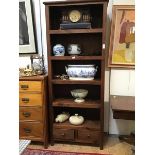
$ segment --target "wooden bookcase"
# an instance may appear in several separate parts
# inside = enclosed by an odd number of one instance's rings
[[[101,150],[103,149],[104,133],[104,88],[105,66],[105,46],[106,24],[107,8],[108,0],[68,0],[66,1],[60,1],[44,2],[45,6],[46,20],[47,42],[48,60],[48,81],[50,112],[50,135],[51,145],[54,145],[54,141],[78,142],[82,143],[99,145]],[[60,29],[60,21],[62,9],[63,10],[71,7],[80,8],[80,7],[89,9],[92,17],[91,28],[87,29]],[[98,70],[95,76],[95,80],[86,80],[82,81],[74,80],[68,80],[54,79],[55,75],[66,74],[65,67],[69,64],[94,64],[98,66]],[[65,56],[54,56],[52,50],[54,45],[58,44],[62,44],[67,49],[67,44],[73,44],[75,43],[80,44],[82,49],[83,55],[76,56],[72,56],[68,55],[66,50]],[[57,115],[63,112],[63,111],[68,112],[73,116],[76,112],[80,115],[84,116],[85,120],[83,124],[78,126],[75,126],[66,121],[63,123],[56,123],[55,119]],[[70,91],[79,88],[87,89],[89,93],[84,102],[79,104],[75,103]]]

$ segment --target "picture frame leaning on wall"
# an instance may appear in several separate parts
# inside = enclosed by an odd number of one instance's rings
[[[112,12],[112,19],[111,30],[110,41],[109,50],[108,63],[108,67],[128,68],[135,68],[135,6],[133,5],[113,5]]]
[[[19,54],[35,54],[37,53],[36,50],[34,30],[33,20],[32,5],[32,1],[30,0],[19,0]]]

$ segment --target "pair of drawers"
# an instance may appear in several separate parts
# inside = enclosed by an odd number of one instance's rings
[[[43,137],[43,98],[42,81],[20,81],[19,84],[19,107],[19,115],[20,123],[19,128],[20,134],[20,138],[29,139],[33,140],[36,139],[42,139]]]
[[[42,82],[40,81],[20,81],[19,84],[19,92],[20,90],[19,98],[19,102],[20,106],[42,106],[42,96],[43,98],[42,91]]]
[[[88,143],[96,144],[99,143],[99,139],[100,139],[99,135],[99,131],[93,131],[85,129],[73,130],[75,129],[59,129],[55,128],[53,132],[54,139],[56,140],[65,141],[65,140],[67,141]]]

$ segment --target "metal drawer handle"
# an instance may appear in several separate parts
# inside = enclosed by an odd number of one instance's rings
[[[30,117],[31,115],[31,113],[29,112],[23,112],[24,117]]]
[[[24,129],[25,133],[31,133],[31,129],[25,128]]]
[[[21,85],[21,89],[26,90],[30,87],[27,85]]]
[[[29,102],[29,98],[22,98],[22,102],[27,103]]]

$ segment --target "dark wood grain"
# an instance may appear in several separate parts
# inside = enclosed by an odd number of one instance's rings
[[[94,100],[85,100],[85,102],[79,103],[74,102],[74,99],[66,99],[63,98],[59,99],[55,99],[53,102],[53,106],[56,107],[71,107],[86,108],[100,108],[100,101]]]
[[[53,133],[54,139],[57,140],[64,140],[62,141],[67,140],[74,140],[74,130],[72,129],[60,129],[54,128]]]
[[[68,129],[90,129],[95,131],[100,129],[100,122],[98,121],[85,120],[83,124],[81,125],[73,125],[68,122],[70,121],[66,121],[62,123],[54,123],[54,128],[58,128],[63,129],[63,128]]]
[[[77,135],[76,141],[82,142],[85,143],[89,143],[98,144],[99,143],[98,139],[100,139],[100,132],[99,131],[85,130],[78,130],[78,137]]]
[[[102,56],[80,56],[74,55],[72,56],[50,56],[49,59],[54,60],[75,60],[73,61],[80,60],[104,60],[104,57]]]
[[[94,29],[96,28],[92,29],[74,29],[60,30],[62,29],[56,30],[49,30],[49,34],[68,34],[81,33],[102,33],[103,29],[101,28],[96,29],[98,28]]]
[[[64,1],[60,1],[44,2],[45,6],[46,14],[46,30],[47,38],[48,62],[49,70],[48,74],[49,96],[50,130],[50,137],[51,145],[54,145],[54,142],[58,140],[62,141],[71,142],[89,143],[98,144],[102,150],[103,149],[104,133],[104,97],[105,89],[104,91],[105,73],[105,47],[104,49],[106,34],[106,28],[107,8],[108,0],[68,0]],[[92,28],[90,29],[76,29],[60,30],[60,24],[61,12],[67,8],[81,8],[90,9],[92,18],[91,24]],[[55,79],[55,76],[58,75],[66,74],[65,67],[69,64],[95,64],[95,66],[98,66],[97,73],[94,80],[68,80]],[[55,123],[54,118],[59,114],[63,112],[63,110],[67,111],[71,114],[75,114],[76,112],[84,116],[85,120],[83,124],[76,126],[71,124],[67,121],[63,123]],[[89,92],[86,98],[84,103],[79,103],[81,104],[74,103],[74,100],[70,92],[72,89],[76,89],[80,88],[87,89]],[[80,44],[82,53],[78,56],[70,56],[67,52],[68,44]],[[65,56],[54,56],[52,49],[56,44],[61,44],[66,48]]]
[[[101,84],[101,81],[99,80],[82,80],[84,81],[80,80],[65,80],[53,79],[50,81],[54,84],[86,84],[99,85]]]
[[[63,5],[61,6],[68,5],[72,5],[70,4],[75,5],[80,5],[84,4],[82,5],[91,4],[103,4],[103,2],[109,2],[109,0],[67,0],[65,1],[56,1],[46,2],[42,2],[46,5],[51,6],[56,6]]]
[[[51,39],[49,33],[48,35],[48,30],[49,30],[51,26],[53,21],[50,20],[50,15],[49,11],[50,11],[49,7],[46,5],[45,4],[45,8],[46,24],[46,30],[47,46],[47,60],[51,55]],[[48,105],[49,119],[49,128],[50,142],[52,146],[54,143],[53,136],[52,132],[53,134],[53,122],[52,124],[53,118],[53,113],[52,115],[53,111],[52,107],[49,103]],[[48,60],[48,92],[49,96],[48,96],[49,98],[48,99],[51,104],[53,97],[52,95],[49,94],[52,94],[52,85],[50,84],[51,82],[52,69],[52,65],[51,61]]]

